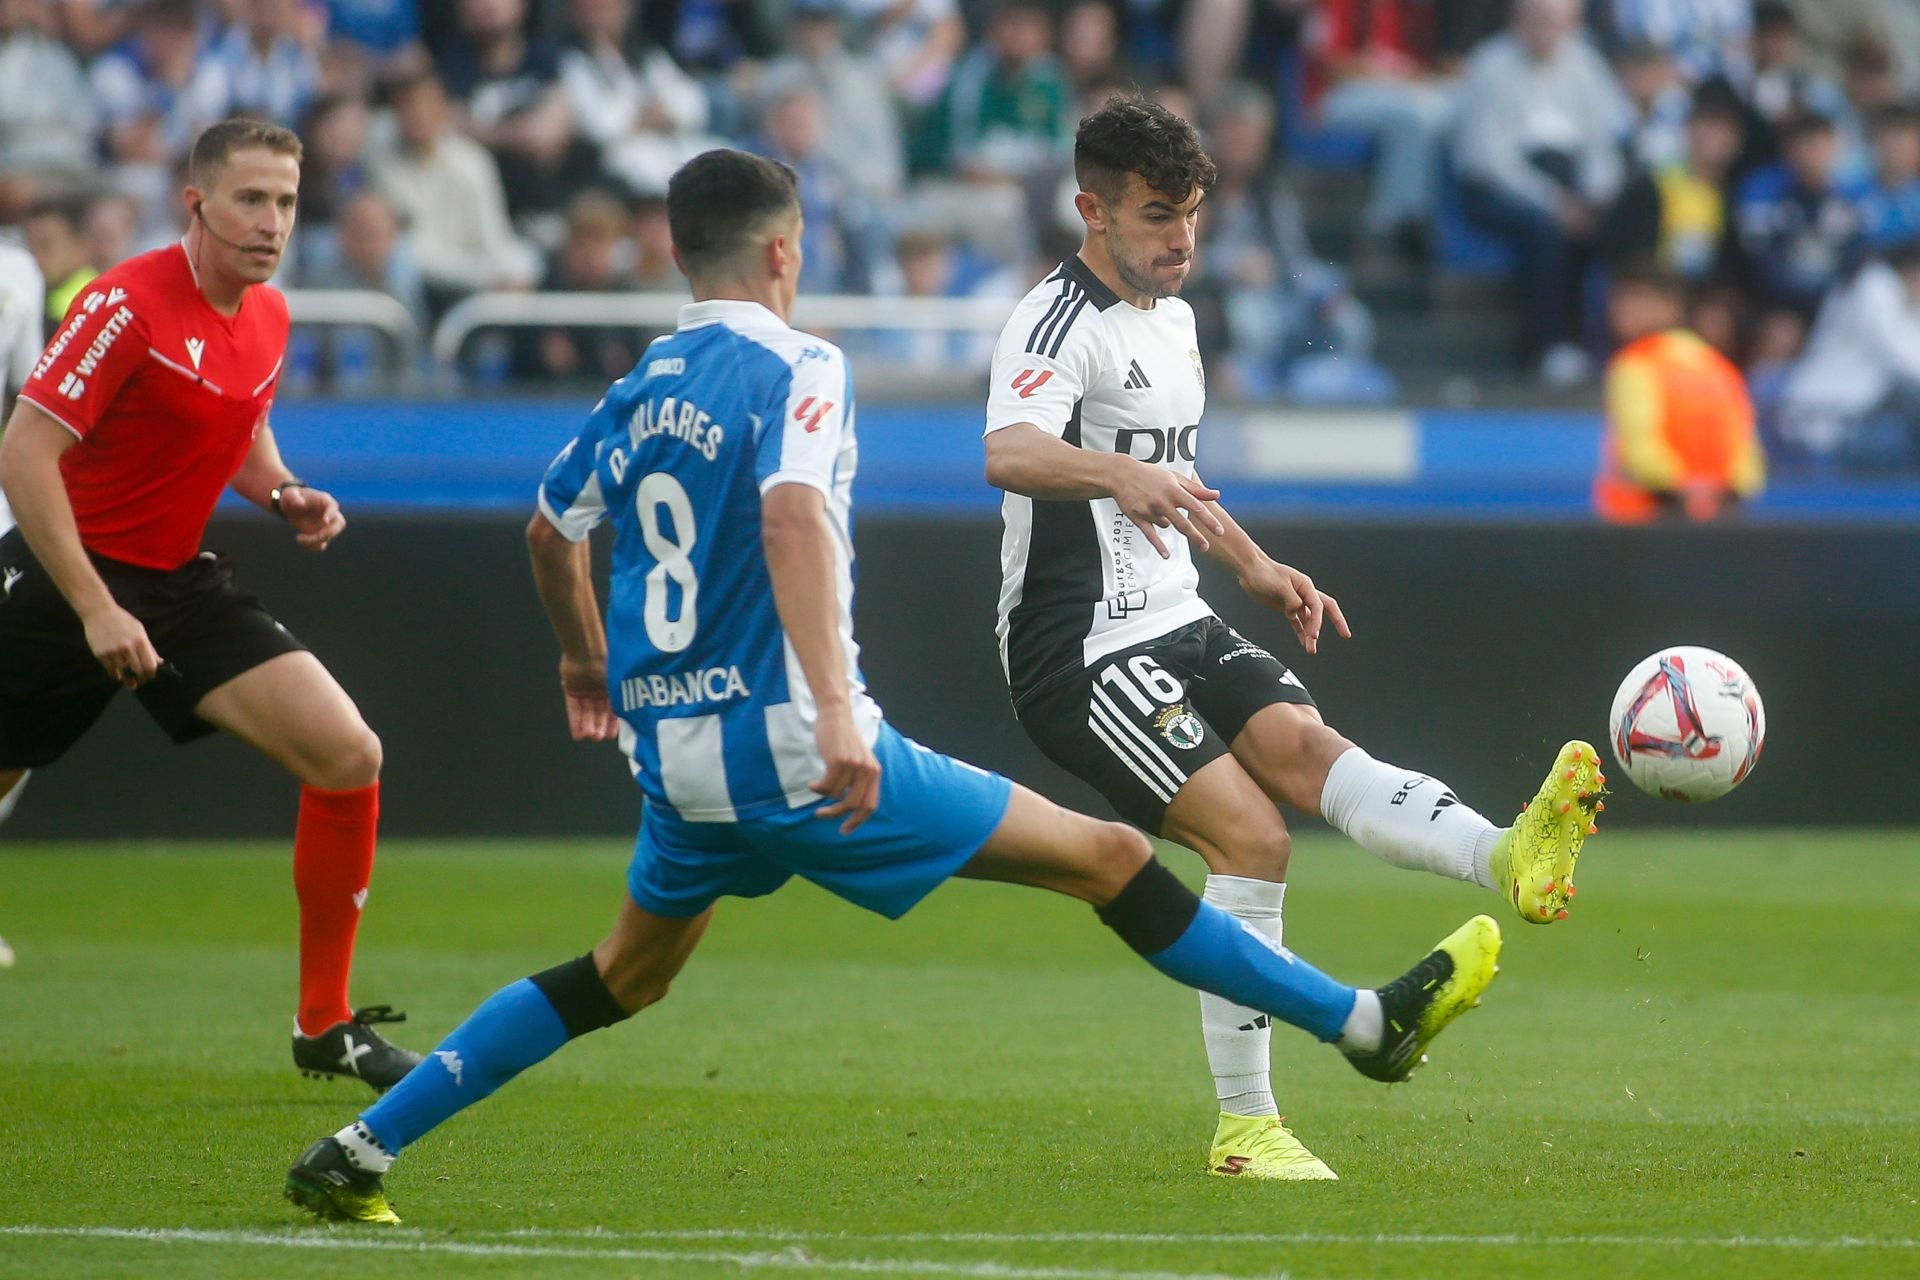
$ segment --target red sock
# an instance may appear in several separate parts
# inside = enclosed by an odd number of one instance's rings
[[[355,938],[374,860],[379,804],[379,783],[362,788],[334,792],[303,785],[294,849],[294,881],[300,908],[300,996],[298,1022],[302,1032],[311,1036],[351,1016],[348,987]]]

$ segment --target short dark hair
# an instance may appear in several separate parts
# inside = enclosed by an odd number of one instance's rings
[[[204,188],[212,184],[220,168],[239,150],[261,148],[277,154],[290,156],[298,163],[303,157],[303,144],[293,131],[265,121],[236,117],[212,125],[202,131],[193,144],[188,161],[189,180],[196,186]]]
[[[65,224],[71,232],[77,235],[83,231],[89,205],[88,196],[76,193],[59,193],[37,199],[25,211],[22,219],[23,223],[46,218],[54,218]]]
[[[1074,145],[1074,168],[1079,187],[1111,201],[1120,197],[1129,174],[1137,174],[1149,188],[1183,202],[1196,190],[1209,190],[1217,179],[1217,170],[1191,124],[1159,105],[1136,95],[1116,95],[1080,122]]]
[[[1693,92],[1690,111],[1692,117],[1709,117],[1732,121],[1744,127],[1747,117],[1745,102],[1733,85],[1724,76],[1714,75],[1701,82]]]
[[[1757,0],[1753,10],[1752,26],[1756,34],[1771,31],[1789,31],[1797,33],[1801,26],[1788,0]]]
[[[1920,127],[1920,105],[1912,102],[1895,102],[1879,108],[1873,115],[1871,121],[1871,131],[1877,133],[1885,131]]]
[[[1894,270],[1904,273],[1920,270],[1920,237],[1909,237],[1895,243],[1883,251],[1882,257]]]
[[[679,168],[670,179],[666,198],[671,239],[689,276],[721,267],[747,247],[770,220],[797,212],[799,201],[795,171],[783,163],[737,150],[723,148],[703,152]]]
[[[1615,290],[1638,289],[1658,294],[1682,305],[1687,301],[1688,286],[1680,276],[1654,259],[1642,257],[1629,260],[1615,267],[1612,273],[1611,288]]]
[[[1815,135],[1830,136],[1838,130],[1833,118],[1823,112],[1803,107],[1797,109],[1778,125],[1778,132],[1781,142],[1788,145]]]

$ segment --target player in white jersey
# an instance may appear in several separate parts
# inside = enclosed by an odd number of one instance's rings
[[[8,236],[0,236],[0,424],[10,416],[14,394],[29,376],[41,353],[46,288],[37,264],[24,245]],[[4,823],[16,807],[30,770],[0,800],[0,823]],[[0,491],[0,535],[11,529],[15,521],[4,494]],[[13,962],[12,948],[0,937],[0,968]]]
[[[1319,816],[1390,863],[1485,885],[1536,924],[1565,916],[1575,858],[1601,804],[1603,778],[1592,746],[1570,741],[1514,828],[1498,830],[1436,778],[1375,760],[1324,724],[1303,684],[1266,649],[1224,625],[1199,594],[1193,550],[1220,562],[1252,597],[1282,614],[1309,655],[1328,622],[1341,637],[1351,634],[1338,603],[1301,572],[1269,558],[1234,521],[1195,470],[1206,389],[1191,308],[1176,296],[1192,265],[1197,211],[1216,173],[1192,128],[1159,105],[1118,96],[1081,123],[1074,148],[1084,246],[1024,298],[1001,334],[993,360],[985,426],[988,481],[1006,491],[998,629],[1009,687],[1022,728],[1049,757],[1095,787],[1132,823],[1197,851],[1210,869],[1204,896],[1279,942],[1290,839],[1279,803]],[[1280,1122],[1270,1079],[1268,1020],[1256,1010],[1202,994],[1203,1033],[1221,1107],[1207,1167],[1216,1175],[1303,1180],[1337,1177]]]
[[[856,904],[895,918],[952,875],[1033,884],[1083,899],[1143,958],[1169,976],[1217,991],[1337,1044],[1363,1075],[1404,1080],[1432,1036],[1476,1001],[1492,976],[1500,938],[1492,920],[1476,916],[1405,976],[1376,991],[1343,987],[1192,893],[1155,860],[1137,830],[1065,811],[999,777],[912,744],[887,725],[861,683],[852,631],[851,483],[857,459],[851,377],[836,347],[787,327],[801,261],[799,200],[792,171],[771,161],[723,149],[693,159],[673,177],[666,199],[676,256],[695,291],[675,333],[654,342],[549,469],[529,531],[537,584],[562,645],[561,681],[575,737],[620,736],[648,801],[615,931],[591,953],[501,989],[360,1119],[309,1147],[288,1174],[287,1197],[324,1217],[396,1223],[381,1178],[402,1148],[580,1035],[622,1020],[661,997],[702,936],[719,897],[766,895],[797,874]],[[611,598],[603,631],[584,538],[602,520],[615,526]]]

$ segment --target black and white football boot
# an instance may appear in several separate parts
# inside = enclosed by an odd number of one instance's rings
[[[295,1030],[292,1041],[293,1062],[305,1077],[327,1079],[338,1077],[360,1079],[381,1094],[395,1085],[421,1060],[421,1055],[392,1044],[373,1029],[374,1024],[405,1022],[406,1015],[383,1005],[357,1009],[349,1020],[336,1023],[311,1038]]]

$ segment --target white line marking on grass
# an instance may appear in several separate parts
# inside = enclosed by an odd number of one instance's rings
[[[507,1239],[578,1239],[688,1241],[734,1240],[801,1243],[896,1244],[1044,1244],[1109,1243],[1147,1245],[1334,1245],[1532,1247],[1586,1246],[1811,1250],[1920,1250],[1920,1239],[1896,1237],[1664,1236],[1612,1234],[1552,1235],[1437,1233],[1349,1233],[1327,1232],[1240,1233],[1008,1232],[866,1233],[809,1232],[780,1229],[657,1229],[623,1230],[597,1227],[571,1230],[532,1228],[467,1233],[484,1237]]]
[[[815,1272],[898,1273],[962,1277],[972,1280],[1290,1280],[1287,1273],[1266,1273],[1257,1277],[1211,1273],[1016,1266],[994,1262],[954,1263],[915,1259],[857,1258],[821,1258],[795,1246],[776,1252],[727,1252],[466,1242],[432,1239],[380,1228],[380,1234],[332,1231],[321,1227],[287,1233],[220,1230],[0,1225],[0,1236],[114,1240],[159,1244],[204,1244],[320,1250],[368,1250],[402,1254],[695,1263],[744,1269],[798,1270]]]

